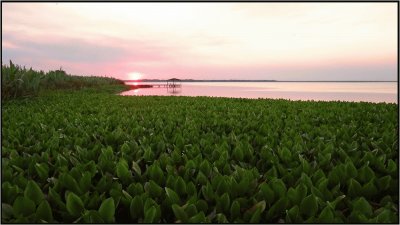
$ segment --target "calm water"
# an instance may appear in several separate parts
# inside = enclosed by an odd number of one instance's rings
[[[314,100],[331,101],[335,100],[346,101],[356,101],[397,103],[397,82],[305,82],[182,82],[182,87],[174,89],[160,88],[147,88],[131,90],[121,93],[121,95],[135,95],[184,96],[201,96],[247,98],[271,98],[276,99],[281,98],[295,100]],[[159,84],[155,82],[146,83],[141,81],[139,84]],[[127,82],[127,84],[138,84],[138,83]]]

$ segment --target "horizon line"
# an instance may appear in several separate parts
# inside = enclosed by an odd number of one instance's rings
[[[399,81],[381,80],[272,80],[264,79],[260,80],[250,79],[179,79],[180,81],[187,82],[202,82],[206,81],[211,82],[397,82]],[[121,78],[122,81],[126,82],[130,82],[151,81],[168,81],[168,79],[150,79],[126,80],[122,80]]]

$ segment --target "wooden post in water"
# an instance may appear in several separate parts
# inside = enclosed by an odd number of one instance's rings
[[[181,92],[180,91],[181,84],[179,83],[181,80],[176,78],[172,78],[168,80],[167,81],[167,92],[177,93]],[[170,88],[171,90],[171,91],[169,90]],[[177,89],[178,88],[180,89]]]

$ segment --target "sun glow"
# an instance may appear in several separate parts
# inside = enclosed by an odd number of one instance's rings
[[[131,72],[129,73],[128,74],[128,79],[131,80],[139,80],[141,79],[143,75],[141,73],[137,72]]]

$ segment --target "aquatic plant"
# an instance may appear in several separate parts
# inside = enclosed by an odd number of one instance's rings
[[[170,223],[174,222],[193,223],[211,222],[216,223],[344,223],[398,223],[398,113],[396,104],[377,104],[365,103],[235,99],[199,97],[133,97],[113,95],[108,90],[98,89],[67,90],[45,93],[34,99],[19,99],[2,102],[2,222],[15,223],[31,222],[126,223]]]

